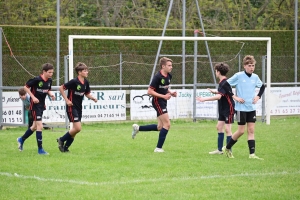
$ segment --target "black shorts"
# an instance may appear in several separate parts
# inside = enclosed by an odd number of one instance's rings
[[[225,124],[230,124],[234,123],[234,115],[230,114],[232,115],[228,114],[225,114],[219,113],[218,121],[225,121]]]
[[[72,108],[72,112],[68,112],[67,113],[67,117],[68,115],[69,122],[81,122],[82,114],[82,112],[73,107]],[[69,111],[69,109],[67,110]]]
[[[31,112],[32,120],[33,121],[42,121],[43,111],[45,110],[39,109],[35,110],[31,110],[28,112]]]
[[[155,109],[157,113],[157,117],[163,114],[168,113],[167,108],[167,102],[157,100],[157,98],[153,98],[152,103],[153,108]]]
[[[244,125],[249,122],[255,123],[256,121],[256,111],[251,111],[247,112],[243,111],[237,111],[236,116],[238,124],[239,125]]]

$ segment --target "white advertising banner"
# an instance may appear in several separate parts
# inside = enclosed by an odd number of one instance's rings
[[[214,119],[218,118],[218,102],[216,101],[208,101],[202,102],[196,101],[196,119],[197,117],[204,118],[214,118]],[[206,89],[200,89],[196,91],[196,97],[210,97],[216,95],[211,93],[211,92]]]
[[[176,117],[179,118],[192,118],[193,116],[192,106],[193,104],[193,90],[189,89],[179,89],[175,91],[177,91],[177,95],[176,99],[177,103],[177,113]]]
[[[130,101],[131,108],[130,110],[131,120],[156,119],[156,112],[152,105],[152,97],[147,94],[147,90],[131,90]],[[177,89],[177,97],[171,97],[167,104],[168,112],[170,119],[185,118],[192,118],[193,98],[193,89]],[[212,102],[196,102],[196,117],[216,118],[217,114],[217,102],[216,101]],[[214,95],[205,89],[198,89],[197,92],[197,96],[203,96]]]
[[[193,89],[181,89],[177,90],[177,92],[178,96],[177,97],[177,110],[178,110],[177,114],[177,118],[192,118],[193,116],[193,100],[194,98]],[[196,117],[199,118],[217,118],[217,101],[210,101],[202,102],[196,101]],[[199,89],[197,90],[196,91],[196,97],[207,97],[215,95],[213,94],[209,91],[206,89]]]
[[[2,116],[3,117],[2,120],[3,123],[18,124],[22,124],[24,123],[23,104],[22,100],[19,97],[19,96],[18,92],[3,92],[2,95],[3,95],[2,100],[3,111]]]
[[[271,99],[268,101],[266,98],[266,103],[271,109],[271,115],[291,115],[300,114],[300,87],[277,87],[275,88],[271,88]],[[131,109],[131,119],[133,120],[152,119],[156,118],[156,111],[152,108],[151,99],[147,94],[147,90],[132,90],[130,99]],[[193,89],[178,89],[176,98],[171,98],[168,102],[168,109],[169,113],[174,110],[176,114],[174,117],[174,113],[170,114],[171,118],[192,118],[193,98],[194,100]],[[214,119],[218,117],[218,106],[217,101],[213,101],[201,102],[196,101],[196,117],[199,118],[214,118]],[[214,95],[206,89],[197,89],[196,96],[208,97]],[[262,100],[260,99],[256,105],[256,112],[257,116],[262,116]],[[259,91],[259,88],[256,89],[256,95]],[[233,87],[233,91],[235,94],[235,90]]]
[[[259,99],[256,104],[256,116],[262,116],[262,99]],[[255,94],[258,94],[260,89],[258,88],[255,89]],[[235,94],[235,90],[233,90],[234,92]]]
[[[82,121],[103,121],[126,120],[126,90],[110,90],[108,91],[99,90],[91,92],[98,99],[97,103],[84,97],[83,106]],[[271,96],[270,100],[266,99],[266,105],[271,107],[271,115],[300,115],[300,87],[277,87],[275,88],[271,88]],[[141,120],[156,119],[156,112],[152,106],[152,97],[147,94],[147,90],[130,90],[130,112],[131,120]],[[176,98],[172,97],[168,102],[168,106],[167,106],[170,119],[185,118],[192,118],[193,101],[194,97],[192,89],[178,89]],[[23,124],[24,122],[23,109],[23,103],[19,97],[18,92],[3,92],[2,103],[3,107],[3,111],[2,115],[3,119],[2,123]],[[58,91],[53,91],[57,100],[51,101],[49,97],[46,98],[46,109],[43,114],[43,122],[65,122],[65,102],[64,100]],[[196,103],[196,118],[217,118],[217,101],[197,102]],[[195,95],[205,97],[215,95],[204,89],[198,89]],[[256,105],[257,116],[262,116],[262,101],[259,100]],[[256,89],[257,94],[260,89]]]
[[[84,97],[82,105],[82,122],[89,121],[107,121],[122,120],[126,120],[126,90],[110,90],[106,91],[106,90],[99,91],[93,90],[92,92],[93,96],[97,98],[98,102],[96,103],[88,98]],[[46,98],[46,109],[43,114],[43,122],[65,122],[65,117],[67,117],[65,111],[66,110],[65,106],[65,102],[62,96],[58,91],[53,91],[56,97],[55,101],[51,101],[49,97]]]
[[[277,88],[271,88],[271,97],[270,101],[266,100],[268,106],[270,106],[270,115],[299,115],[300,113],[300,88],[298,87],[281,87]]]
[[[147,95],[147,90],[131,90],[130,93],[130,112],[131,120],[141,120],[156,119],[157,115],[155,110],[152,105],[152,96]],[[168,112],[170,119],[175,119],[176,117],[176,98],[172,97],[170,98],[172,99],[168,100],[167,106]]]

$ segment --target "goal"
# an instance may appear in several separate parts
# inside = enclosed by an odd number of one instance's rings
[[[217,42],[221,44],[223,42],[232,42],[232,44],[235,42],[245,42],[249,41],[249,43],[260,42],[264,42],[265,47],[263,54],[266,58],[266,81],[265,79],[266,86],[265,95],[267,100],[271,98],[270,94],[271,74],[271,37],[183,37],[141,36],[112,36],[90,35],[69,35],[69,79],[73,78],[74,70],[73,72],[74,64],[74,56],[76,56],[74,52],[74,44],[75,40],[87,40],[110,41],[132,41],[137,42],[160,41],[169,42],[188,41],[196,43],[202,41]],[[185,91],[186,87],[190,87],[193,89],[191,101],[192,110],[188,112],[185,110],[188,116],[195,118],[197,114],[197,110],[196,101],[194,97],[197,95],[197,88],[202,85],[197,79],[197,72],[194,71],[194,80],[192,84],[176,84],[170,86],[173,88],[180,87]],[[170,113],[170,118],[177,118],[179,111],[181,107],[179,106],[180,102],[176,100],[173,100],[172,106],[168,106]],[[266,124],[270,124],[270,108],[267,103],[265,106],[266,120]],[[142,100],[146,100],[149,105],[148,99],[152,98],[145,95],[145,91],[143,91],[139,94],[134,94]],[[193,58],[194,66],[194,70],[198,71],[197,70],[199,64],[197,60],[198,53],[195,53]],[[139,105],[141,110],[146,113],[148,108],[147,105],[141,105],[141,101],[134,100]],[[124,86],[120,83],[119,85],[110,86],[110,88],[120,88]],[[126,87],[140,88],[139,85],[130,86],[130,85]],[[194,50],[197,51],[197,46]],[[136,119],[131,117],[132,120]],[[146,44],[144,48],[147,48]],[[251,55],[251,52],[247,53]],[[185,104],[184,106],[190,106]],[[210,110],[209,112],[215,112]],[[231,46],[229,45],[223,45],[226,46]],[[184,91],[181,93],[184,94]]]

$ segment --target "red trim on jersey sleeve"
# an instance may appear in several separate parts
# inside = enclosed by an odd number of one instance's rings
[[[69,98],[70,101],[73,102],[72,100],[73,98],[73,94],[72,90],[69,90],[70,95]],[[72,114],[72,107],[70,106],[68,106],[68,112],[71,112]]]
[[[231,99],[229,95],[225,95],[226,98],[228,102],[230,110],[230,115],[234,115],[234,111],[235,113],[234,109],[233,104],[232,105]]]

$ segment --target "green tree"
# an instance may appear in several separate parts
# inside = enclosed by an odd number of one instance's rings
[[[83,26],[106,27],[121,27],[144,28],[163,28],[170,5],[170,0],[60,0],[60,24],[63,26]],[[205,28],[208,29],[231,30],[292,30],[294,27],[294,8],[295,0],[210,0],[202,1],[198,0]],[[0,0],[0,24],[7,25],[56,25],[56,5],[57,1],[49,0]],[[186,18],[186,29],[195,29],[200,27],[200,23],[195,0],[186,0],[186,13],[183,14],[182,4],[182,0],[174,0],[168,24],[168,28],[173,29],[181,29],[183,15],[185,14]]]

